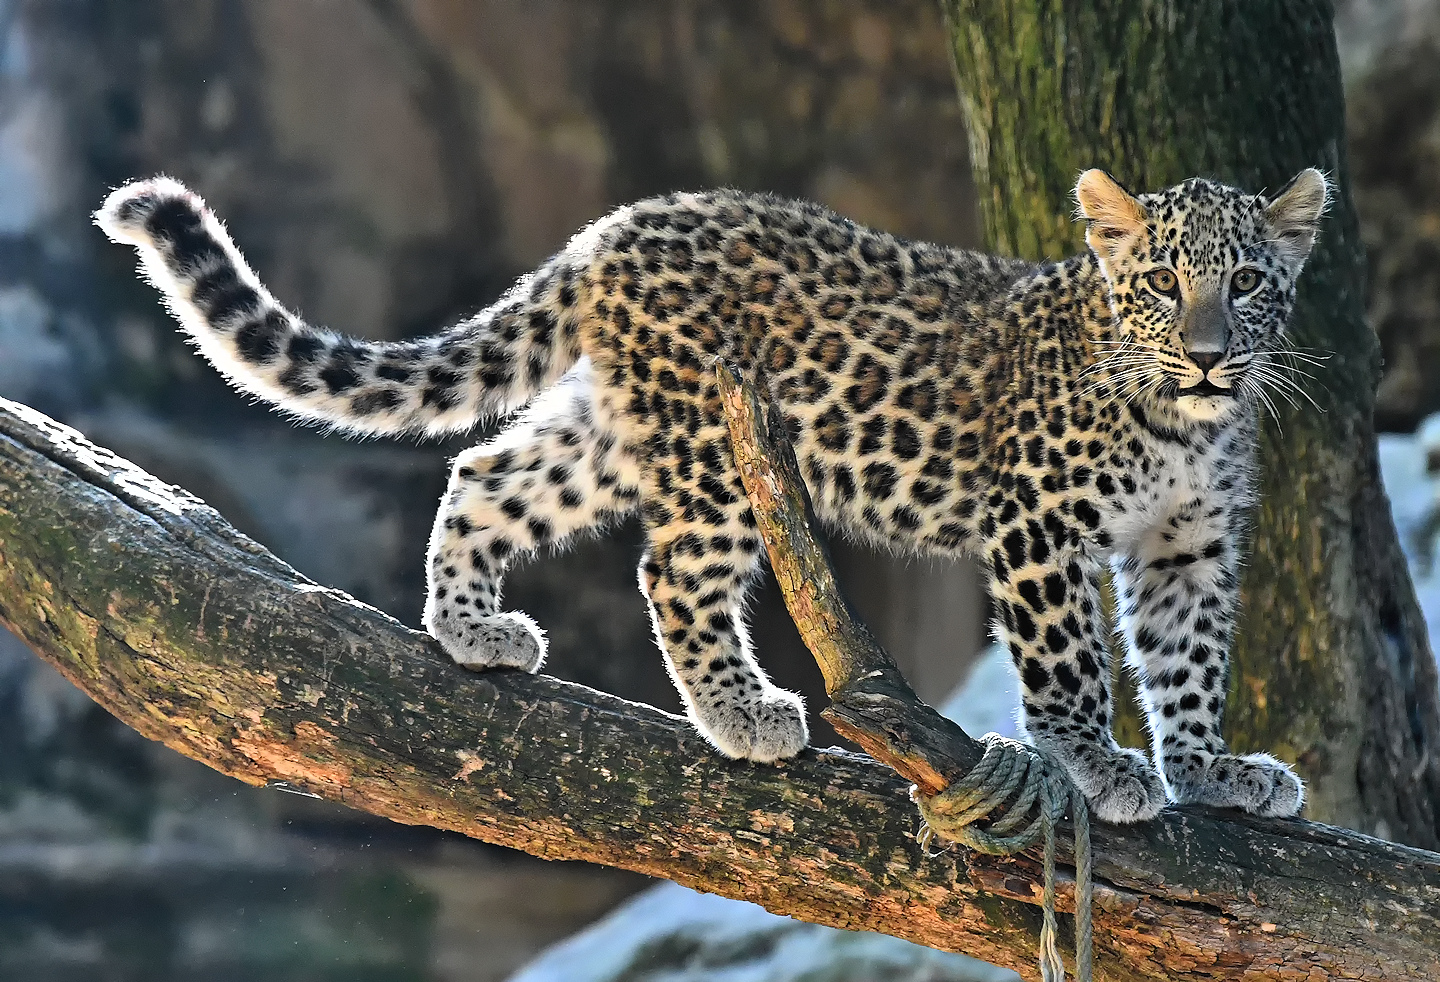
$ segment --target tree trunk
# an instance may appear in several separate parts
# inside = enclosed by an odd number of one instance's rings
[[[1105,167],[1133,191],[1160,189],[1194,175],[1210,176],[1249,190],[1278,189],[1303,167],[1320,166],[1334,178],[1339,193],[1306,270],[1290,332],[1298,345],[1332,354],[1306,388],[1319,406],[1280,406],[1279,419],[1264,427],[1260,505],[1249,558],[1227,710],[1227,735],[1238,750],[1270,750],[1297,764],[1309,787],[1308,816],[1432,849],[1440,844],[1440,692],[1435,665],[1379,478],[1372,418],[1380,348],[1363,318],[1364,260],[1346,174],[1343,95],[1329,4],[1323,0],[1063,2],[1034,0],[943,0],[970,137],[972,160],[988,245],[997,252],[1055,260],[1084,248],[1082,226],[1072,221],[1074,178],[1087,167]]]
[[[779,767],[723,760],[681,719],[570,683],[512,672],[468,673],[444,659],[434,642],[340,592],[313,584],[232,528],[209,507],[40,415],[0,400],[0,620],[112,713],[147,736],[250,784],[279,783],[406,823],[432,825],[554,859],[582,859],[656,875],[818,923],[881,932],[1007,965],[1034,979],[1040,868],[1033,854],[1002,858],[956,850],[930,855],[913,839],[917,823],[904,780],[860,754],[813,749]],[[1188,809],[1167,811],[1152,824],[1094,827],[1096,978],[1159,981],[1198,971],[1213,979],[1353,979],[1428,982],[1440,976],[1440,856],[1305,822],[1260,820]],[[1061,884],[1060,907],[1071,910],[1074,884]]]

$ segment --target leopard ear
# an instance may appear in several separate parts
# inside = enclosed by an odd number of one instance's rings
[[[1297,174],[1265,209],[1265,219],[1277,247],[1285,258],[1295,266],[1303,263],[1311,250],[1319,225],[1330,199],[1331,187],[1323,173],[1316,168],[1309,168]]]
[[[1148,215],[1144,206],[1109,174],[1099,169],[1090,169],[1081,174],[1075,189],[1080,215],[1089,222],[1086,238],[1091,248],[1103,258],[1111,258],[1147,227]]]

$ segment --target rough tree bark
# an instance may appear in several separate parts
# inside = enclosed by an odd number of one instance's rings
[[[504,672],[473,676],[448,663],[432,641],[344,595],[312,583],[227,525],[214,511],[35,412],[0,401],[0,621],[113,713],[145,735],[249,783],[283,782],[398,821],[445,828],[549,858],[583,859],[657,875],[819,923],[879,931],[1010,966],[1033,979],[1039,892],[1034,856],[926,855],[914,841],[916,821],[904,781],[865,757],[837,750],[809,751],[782,767],[759,767],[720,759],[681,719],[554,679]],[[1157,981],[1197,970],[1214,979],[1432,979],[1440,976],[1440,856],[1319,825],[1173,811],[1141,827],[1095,829],[1097,978]],[[1072,902],[1068,883],[1061,890],[1062,910]]]
[[[1271,750],[1297,763],[1310,788],[1307,816],[1428,848],[1440,847],[1440,683],[1379,477],[1372,420],[1379,345],[1363,318],[1364,260],[1346,174],[1343,94],[1328,1],[1274,0],[1268,3],[1066,0],[942,0],[953,42],[957,80],[968,121],[972,160],[989,247],[1033,259],[1064,257],[1084,247],[1070,191],[1079,171],[1103,166],[1135,190],[1153,189],[1205,174],[1248,189],[1277,189],[1304,166],[1322,166],[1340,190],[1307,268],[1292,329],[1297,345],[1333,353],[1306,388],[1320,407],[1282,405],[1278,422],[1264,429],[1262,497],[1244,584],[1244,601],[1226,727],[1237,748]]]

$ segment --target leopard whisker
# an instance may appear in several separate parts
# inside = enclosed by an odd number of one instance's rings
[[[1085,369],[1080,375],[1081,378],[1109,369],[1129,368],[1143,364],[1153,363],[1154,359],[1148,355],[1134,355],[1130,356],[1113,356],[1098,362]]]
[[[1284,400],[1293,408],[1298,408],[1298,404],[1288,393],[1283,386],[1275,384],[1275,380],[1271,377],[1264,374],[1257,370],[1254,374],[1254,379],[1257,384],[1263,388],[1263,383],[1269,382],[1274,393]]]
[[[1094,395],[1104,388],[1113,387],[1114,391],[1107,400],[1107,404],[1124,395],[1131,383],[1144,378],[1152,374],[1159,374],[1152,364],[1140,367],[1132,368],[1118,374],[1099,379],[1080,392],[1081,397]]]
[[[1316,411],[1321,412],[1325,411],[1299,382],[1278,369],[1285,366],[1274,366],[1260,362],[1251,366],[1251,371],[1259,378],[1269,382],[1272,387],[1278,392],[1282,392],[1287,389],[1296,393],[1305,399]],[[1284,371],[1293,371],[1287,367]]]
[[[1273,402],[1256,381],[1249,378],[1242,378],[1237,381],[1237,386],[1243,391],[1256,398],[1269,413],[1279,434],[1283,438],[1283,425],[1280,420],[1279,413]]]

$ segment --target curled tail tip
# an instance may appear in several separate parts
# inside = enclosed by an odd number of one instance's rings
[[[191,216],[198,218],[204,214],[205,206],[201,198],[178,181],[164,176],[130,182],[112,191],[94,215],[95,224],[101,228],[112,241],[134,245],[149,243],[155,236],[155,229],[150,228],[151,220],[166,205],[178,206],[175,217]]]

